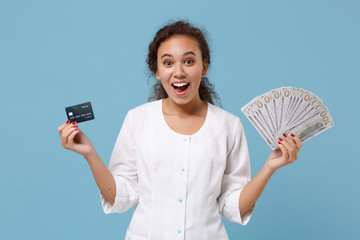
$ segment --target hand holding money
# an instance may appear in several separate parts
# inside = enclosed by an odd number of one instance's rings
[[[290,134],[290,136],[283,134],[283,137],[278,139],[279,148],[272,151],[266,163],[267,168],[271,171],[274,172],[278,169],[288,164],[292,163],[298,159],[298,153],[302,147],[302,143],[299,137],[295,136],[294,134]]]
[[[275,89],[256,97],[241,109],[269,146],[273,149],[278,148],[278,140],[282,135],[284,133],[288,135],[292,133],[300,138],[302,142],[306,141],[334,125],[333,121],[328,110],[319,97],[312,93],[304,89],[292,87],[284,87]]]

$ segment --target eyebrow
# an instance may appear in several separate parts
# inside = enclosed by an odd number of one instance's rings
[[[194,52],[190,51],[187,52],[182,56],[191,55],[197,56],[196,55]],[[172,57],[172,55],[170,54],[164,54],[160,57],[162,58],[165,57],[169,56],[167,57]]]

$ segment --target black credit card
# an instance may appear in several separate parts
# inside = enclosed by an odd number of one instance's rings
[[[95,119],[91,104],[90,102],[85,102],[87,103],[84,103],[68,107],[65,108],[68,120],[71,122],[72,122],[76,121],[77,123],[86,121]]]

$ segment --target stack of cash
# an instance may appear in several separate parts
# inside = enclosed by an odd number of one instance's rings
[[[293,87],[280,87],[282,88],[275,89],[256,97],[241,109],[246,116],[271,148],[274,149],[278,148],[278,139],[281,138],[283,133],[288,134],[292,133],[296,135],[304,142],[308,140],[327,129],[335,125],[327,108],[319,97],[312,93],[304,89]]]

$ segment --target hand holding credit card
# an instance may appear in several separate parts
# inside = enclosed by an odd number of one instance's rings
[[[90,120],[92,120],[95,118],[94,115],[91,104],[91,102],[86,102],[84,103],[68,107],[65,108],[68,120],[71,122],[75,122],[76,121],[78,123]]]

